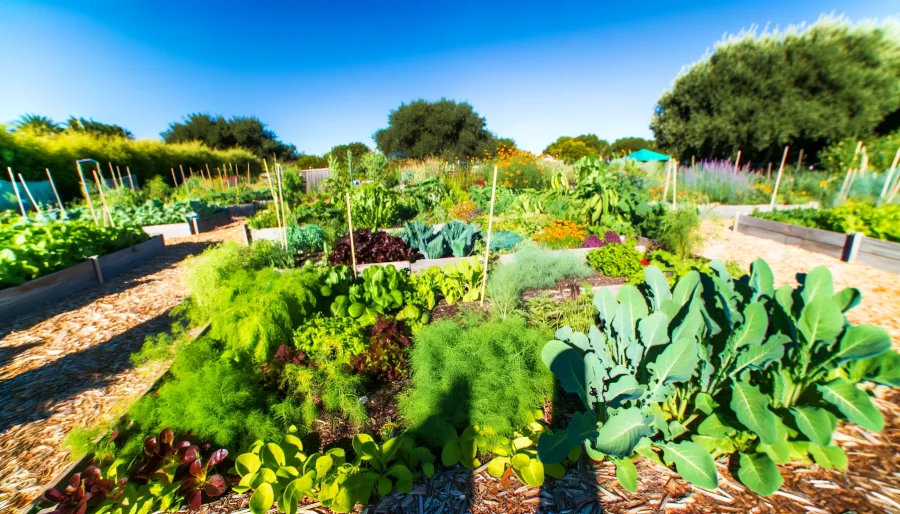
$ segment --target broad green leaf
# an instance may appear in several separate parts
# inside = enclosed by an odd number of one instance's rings
[[[763,496],[769,496],[779,489],[783,483],[783,479],[779,472],[777,465],[765,453],[757,453],[753,454],[739,453],[739,460],[738,477],[743,484],[756,493]]]
[[[723,423],[717,414],[713,413],[706,418],[697,428],[698,434],[710,437],[717,438],[732,437],[738,430]]]
[[[777,433],[776,416],[769,408],[768,398],[760,392],[758,388],[743,381],[734,381],[732,385],[732,399],[730,405],[740,422],[758,436],[762,444],[774,444],[777,439]]]
[[[825,266],[817,266],[804,276],[801,294],[805,304],[809,305],[813,299],[821,297],[826,298],[830,301],[834,295],[834,291],[832,275],[829,269]]]
[[[618,291],[615,298],[620,305],[625,304],[630,312],[631,318],[635,321],[647,316],[649,312],[646,300],[635,285],[628,284],[624,284]]]
[[[612,293],[607,287],[603,287],[594,295],[593,303],[598,312],[599,317],[609,325],[614,319],[618,303]]]
[[[487,469],[488,473],[492,476],[498,478],[502,476],[507,466],[510,462],[509,458],[505,457],[496,457],[488,462]]]
[[[621,459],[614,459],[613,461],[616,467],[616,476],[622,487],[631,492],[637,492],[637,470],[635,465],[630,458],[623,458]]]
[[[277,469],[277,468],[285,465],[286,461],[284,452],[280,446],[274,443],[268,443],[262,447],[260,454],[262,462],[268,467]]]
[[[845,320],[844,316],[830,296],[817,296],[804,307],[797,325],[799,331],[809,343],[821,340],[829,341],[838,336],[843,328]]]
[[[608,390],[603,395],[610,407],[617,408],[621,406],[623,402],[640,398],[644,391],[644,386],[638,383],[637,379],[631,374],[624,374],[609,382]]]
[[[645,282],[650,292],[650,302],[651,310],[655,312],[661,310],[663,302],[672,298],[672,294],[667,280],[664,274],[655,266],[651,265],[644,268]]]
[[[317,473],[317,477],[320,479],[324,478],[327,473],[331,468],[333,463],[332,457],[328,455],[324,455],[315,461],[315,468]]]
[[[693,435],[691,438],[692,441],[703,446],[710,455],[715,459],[721,456],[733,454],[736,450],[732,439],[725,437],[715,437],[700,435]]]
[[[846,288],[834,295],[833,299],[843,313],[858,305],[861,301],[861,294],[859,290],[855,288]]]
[[[659,398],[666,384],[687,381],[693,376],[699,362],[698,345],[693,339],[681,339],[666,346],[665,350],[660,354],[654,362],[648,364],[647,367],[651,374],[652,385],[649,391],[648,397],[650,401],[663,401],[665,398]]]
[[[526,485],[538,487],[544,484],[544,465],[537,459],[530,459],[528,464],[516,470],[519,476]]]
[[[446,468],[454,465],[460,461],[460,449],[459,442],[454,440],[444,446],[441,453],[441,459],[442,463]]]
[[[837,426],[837,418],[831,413],[824,409],[808,406],[802,407],[795,407],[791,409],[796,424],[799,430],[812,442],[818,445],[828,446],[831,443],[832,435]]]
[[[566,473],[566,468],[561,464],[550,464],[542,463],[543,465],[545,475],[558,479],[562,479]]]
[[[694,401],[696,408],[703,413],[708,415],[712,414],[713,410],[718,406],[718,403],[714,400],[710,394],[701,392],[696,395]]]
[[[840,362],[867,358],[875,356],[890,350],[892,345],[890,335],[882,328],[872,325],[860,325],[848,327],[841,339],[837,350],[832,358]]]
[[[713,490],[718,487],[717,474],[715,463],[704,447],[700,444],[688,441],[677,443],[669,442],[662,446],[665,462],[674,464],[677,472],[686,480],[705,489]]]
[[[653,346],[663,344],[669,341],[668,332],[667,334],[669,319],[663,312],[654,312],[638,322],[638,332],[642,343],[645,348],[649,348]]]
[[[569,447],[575,447],[579,446],[586,440],[595,440],[598,431],[596,415],[591,411],[586,411],[582,412],[576,412],[569,423],[565,432]],[[539,441],[539,455],[541,455],[541,460],[546,463],[559,462],[562,460],[548,459],[544,458],[544,454],[540,451],[540,439]],[[550,442],[553,439],[548,439],[548,445]],[[541,437],[548,434],[544,433]]]
[[[689,301],[700,284],[700,275],[697,271],[693,270],[682,277],[677,283],[673,291],[672,300],[677,307],[679,309]]]
[[[643,437],[635,447],[635,454],[642,456],[653,462],[662,466],[665,466],[658,453],[655,452],[650,437]]]
[[[848,464],[848,459],[843,449],[838,446],[825,446],[814,444],[809,444],[807,448],[810,454],[817,464],[828,470],[834,469],[840,471],[846,471]]]
[[[677,343],[683,340],[695,341],[700,331],[704,325],[704,318],[699,309],[693,304],[688,313],[681,322],[681,323],[672,330],[672,342]]]
[[[787,315],[793,320],[795,316],[794,310],[793,289],[790,285],[786,284],[777,289],[775,295],[776,301],[782,308]]]
[[[739,350],[746,346],[758,346],[763,342],[768,326],[768,319],[765,307],[761,302],[753,302],[746,305],[744,312],[744,320],[732,336],[734,349]]]
[[[376,480],[375,478],[365,473],[357,473],[355,474],[350,474],[344,482],[338,485],[336,493],[331,501],[330,509],[335,512],[350,512],[358,503],[364,505],[368,503]]]
[[[764,369],[769,363],[780,360],[783,356],[786,343],[790,342],[790,338],[785,335],[780,333],[776,333],[769,337],[762,345],[750,347],[740,354],[733,365],[733,369],[729,373],[729,377],[738,377],[746,368],[757,369]]]
[[[560,341],[552,340],[545,344],[542,351],[542,359],[545,364],[557,378],[565,391],[576,394],[586,403],[586,397],[585,366],[583,358],[577,350]]]
[[[396,478],[396,486],[398,490],[403,493],[407,493],[412,490],[413,482],[413,476],[409,468],[401,464],[396,464],[388,470],[387,474]]]
[[[557,463],[561,462],[567,457],[573,446],[579,446],[583,439],[579,439],[576,444],[570,444],[568,437],[568,430],[573,430],[571,423],[566,431],[560,430],[554,433],[543,433],[539,436],[537,449],[538,455],[542,462],[549,463]],[[596,433],[596,427],[593,432]]]
[[[274,494],[271,484],[267,483],[263,483],[254,491],[250,498],[249,503],[250,510],[252,514],[264,514],[271,508],[275,501]]]
[[[880,432],[884,426],[884,420],[882,415],[872,402],[868,395],[844,378],[838,378],[824,385],[820,384],[816,385],[824,400],[832,404],[851,421],[872,432]]]
[[[259,457],[252,453],[246,453],[239,455],[235,462],[235,467],[239,475],[244,476],[255,473],[260,467],[261,463]]]
[[[566,326],[557,330],[554,336],[555,339],[566,342],[574,346],[578,349],[585,352],[591,349],[587,336],[580,332],[576,332],[571,329],[571,327]]]
[[[765,296],[770,298],[774,298],[775,289],[774,288],[774,276],[772,270],[765,261],[761,259],[757,259],[751,264],[750,285],[754,292],[751,301],[758,301],[761,296]]]
[[[627,457],[632,454],[635,446],[642,437],[653,435],[653,431],[650,426],[650,419],[642,414],[639,408],[633,407],[620,411],[609,418],[607,422],[600,428],[596,440],[595,449],[607,455],[614,457]]]
[[[900,387],[900,353],[892,350],[881,354],[876,357],[855,361],[850,365],[849,372],[852,381],[869,381],[878,384],[896,387]]]

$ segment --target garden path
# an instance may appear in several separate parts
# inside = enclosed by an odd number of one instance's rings
[[[75,295],[0,327],[0,512],[9,512],[26,505],[40,494],[45,486],[67,467],[69,454],[62,446],[65,436],[77,426],[112,420],[149,387],[167,367],[168,363],[160,363],[138,371],[131,366],[129,356],[140,348],[146,336],[166,331],[171,322],[167,313],[185,297],[180,271],[186,257],[201,252],[208,244],[241,237],[241,225],[233,224],[210,233],[168,240],[164,256],[113,279],[100,286]]]

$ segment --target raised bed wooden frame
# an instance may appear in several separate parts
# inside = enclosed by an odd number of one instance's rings
[[[100,257],[91,257],[86,261],[17,286],[0,290],[0,322],[4,322],[58,300],[64,297],[101,284],[107,279],[134,268],[162,254],[165,246],[162,235],[158,235],[143,243]]]

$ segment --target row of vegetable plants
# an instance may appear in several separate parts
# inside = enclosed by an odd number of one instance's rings
[[[887,241],[900,242],[900,205],[888,204],[877,206],[872,204],[855,202],[848,202],[840,206],[830,209],[802,209],[780,210],[765,212],[754,211],[752,216],[764,219],[847,234],[859,232],[866,236]]]

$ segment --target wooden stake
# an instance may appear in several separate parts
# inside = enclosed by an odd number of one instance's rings
[[[134,191],[136,190],[134,184],[130,169],[127,165],[126,170],[129,180],[131,190]]]
[[[483,307],[485,298],[489,256],[492,233],[492,223],[494,210],[496,191],[498,167],[495,164],[494,168],[492,188],[492,193],[489,214],[489,221],[487,238],[484,261],[483,265],[484,267],[483,277],[481,291],[481,304]]]
[[[52,190],[57,201],[61,212],[65,215],[68,215],[59,196],[54,182],[51,173],[47,167],[46,171]]]
[[[785,164],[789,149],[789,146],[786,146],[784,151],[783,158],[777,173],[775,185],[773,189],[772,196],[770,203],[770,207],[774,207],[780,182]]]
[[[20,209],[21,213],[23,217],[27,216],[22,199],[17,186],[11,167],[7,167],[12,186],[14,190]]]
[[[268,170],[266,161],[264,159],[264,165],[266,172],[266,174],[270,189],[270,194],[271,192],[273,199],[274,204],[275,202],[276,219],[278,226],[281,227],[282,223],[281,218],[277,192],[275,190],[272,182],[271,175]]]
[[[101,188],[99,184],[99,180],[96,169],[94,175],[95,181],[98,181],[99,193],[104,211],[106,217],[109,221],[110,225],[115,229],[115,225],[108,207],[102,187]]]
[[[191,178],[192,179],[194,178],[194,174],[192,169],[193,168],[189,166],[189,175]]]
[[[287,214],[288,216],[286,205],[284,201],[282,168],[280,165],[276,165],[276,172],[278,181],[279,195],[280,198],[282,215],[284,222],[283,236],[285,248],[288,248],[287,241],[287,237],[286,233],[287,227]]]
[[[353,234],[352,218],[351,213],[350,197],[350,193],[348,190],[346,193],[346,198],[347,216],[349,231],[349,236],[351,248],[352,269],[355,280],[357,277],[357,268],[355,254],[355,246]]]
[[[734,171],[736,174],[740,167],[740,165],[742,151],[740,149],[738,150]]]
[[[801,149],[797,163],[796,170],[798,171],[801,169],[803,156],[804,156],[804,151],[805,150]]]
[[[673,177],[672,181],[673,189],[673,209],[677,209],[677,178],[678,164],[676,159],[673,162],[673,171],[672,169]]]
[[[247,183],[248,189],[250,186],[250,164],[248,160],[247,165],[247,172],[246,170]]]
[[[695,165],[695,155],[692,155],[691,162],[691,167],[693,168]]]
[[[671,169],[672,159],[669,159],[666,164],[666,168],[665,173],[666,171],[664,190],[662,199],[664,203],[667,199],[670,182],[671,176]]]
[[[898,164],[898,161],[900,161],[900,148],[899,146],[896,153],[890,169],[887,174],[883,187],[878,199],[877,205],[881,205],[882,201],[889,190],[894,178],[894,174]]]
[[[771,160],[768,164],[767,174],[766,177],[767,179],[771,179],[772,164]]]
[[[117,164],[116,169],[116,170],[118,177],[119,184],[124,188],[125,187],[124,182],[122,176],[120,172],[120,168]]]
[[[43,213],[39,205],[35,200],[22,176],[21,173],[17,173],[19,179],[28,197],[35,209],[37,213],[42,215]]]
[[[99,224],[89,193],[80,165],[76,160],[76,168],[78,172],[84,195],[87,202],[91,211],[92,217],[97,225]]]
[[[212,180],[212,178],[210,170],[208,163],[205,163],[206,173],[207,173],[207,177],[211,182]]]
[[[183,171],[183,165],[180,164],[179,166],[181,175],[183,180],[183,184],[187,183],[186,182],[186,176]]]
[[[110,170],[111,178],[114,184],[114,186],[117,190],[119,189],[119,185],[117,181],[116,180],[116,176],[112,165],[110,161],[108,163]],[[102,179],[102,174],[100,176]],[[99,164],[98,167],[99,169]]]
[[[174,173],[174,169],[172,168],[170,168],[171,173],[173,180],[173,187],[177,187],[178,184],[177,181],[176,177]]]

